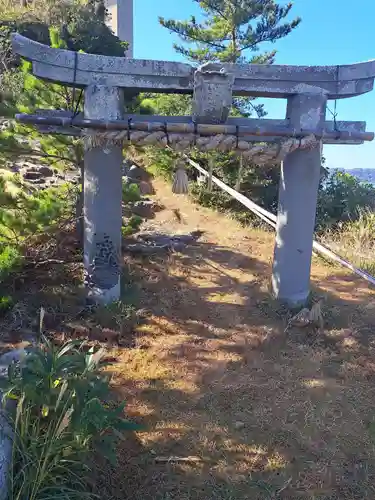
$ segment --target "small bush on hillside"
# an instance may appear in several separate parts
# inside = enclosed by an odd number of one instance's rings
[[[7,295],[5,296],[1,296],[0,299],[0,315],[7,312],[7,311],[13,307],[13,299],[11,296]]]
[[[361,209],[375,209],[375,187],[368,183],[361,182],[352,175],[338,171],[328,171],[327,175],[322,180],[322,184],[319,193],[317,211],[317,229],[320,231],[324,229],[337,227],[338,224],[348,221],[354,221],[359,218]]]
[[[88,493],[87,482],[91,451],[96,450],[113,462],[115,458],[115,444],[118,439],[123,439],[125,432],[138,429],[137,425],[124,418],[125,404],[114,404],[107,401],[110,389],[108,377],[104,376],[100,369],[103,364],[103,350],[95,351],[91,349],[85,352],[84,346],[71,341],[58,348],[44,337],[40,344],[31,351],[24,359],[21,366],[11,365],[7,379],[2,381],[3,401],[17,402],[11,407],[11,421],[14,431],[14,438],[10,485],[10,498],[18,500],[77,499],[94,497]]]
[[[6,245],[1,249],[0,254],[0,283],[9,277],[11,273],[15,272],[20,268],[22,261],[22,256],[19,250],[15,246]]]
[[[122,200],[124,204],[135,202],[141,200],[141,195],[140,190],[137,184],[133,183],[129,184],[126,180],[124,180],[122,186]]]
[[[173,176],[174,168],[177,158],[177,154],[170,150],[154,147],[150,147],[145,150],[145,156],[149,171],[153,174],[161,177],[165,179],[170,181]]]
[[[0,283],[5,281],[11,274],[18,271],[22,265],[24,257],[24,246],[29,239],[44,233],[65,220],[73,217],[77,188],[68,184],[57,188],[50,188],[45,190],[28,193],[25,187],[17,177],[6,180],[4,177],[0,177]]]
[[[141,200],[142,198],[138,185],[133,183],[131,184],[124,180],[122,187],[122,201],[125,206],[131,203],[133,203]],[[123,220],[122,231],[122,235],[125,237],[129,236],[135,233],[139,228],[143,221],[143,219],[136,215],[129,217],[124,217]]]

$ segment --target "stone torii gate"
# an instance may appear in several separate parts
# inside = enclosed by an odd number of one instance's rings
[[[183,63],[132,59],[78,53],[49,47],[15,34],[12,41],[14,51],[31,62],[36,77],[66,85],[84,89],[84,119],[74,119],[74,126],[84,129],[91,142],[85,153],[84,177],[84,261],[90,293],[95,299],[107,303],[120,297],[121,205],[122,142],[167,145],[183,151],[193,145],[204,149],[237,150],[258,164],[264,163],[268,147],[274,150],[274,161],[281,161],[278,216],[272,278],[273,290],[277,298],[291,305],[303,304],[310,294],[310,273],[318,187],[321,169],[322,144],[360,144],[375,137],[367,131],[365,122],[333,122],[325,120],[327,100],[354,97],[372,90],[375,76],[375,61],[343,66],[295,66],[226,64],[210,63],[198,68]],[[136,116],[125,113],[123,96],[146,92],[193,94],[193,117]],[[233,96],[254,96],[287,99],[287,112],[284,120],[228,118]],[[65,126],[65,133],[75,133],[70,118],[17,115],[22,122]]]

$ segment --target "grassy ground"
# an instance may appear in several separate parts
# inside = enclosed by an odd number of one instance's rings
[[[161,232],[186,232],[197,229],[205,232],[199,242],[182,254],[175,254],[165,259],[127,261],[131,270],[140,282],[141,303],[148,320],[135,334],[134,348],[116,351],[117,361],[113,366],[114,386],[120,397],[126,398],[134,415],[146,424],[148,430],[120,445],[118,469],[100,469],[97,486],[102,498],[121,499],[294,499],[375,499],[374,423],[375,367],[373,332],[375,319],[374,293],[362,281],[340,269],[331,267],[318,260],[313,261],[314,295],[324,298],[325,332],[293,328],[284,333],[289,315],[271,299],[268,291],[273,245],[273,234],[244,229],[225,217],[191,204],[185,197],[172,197],[168,186],[158,184],[157,193],[166,208],[148,225]],[[180,457],[188,461],[159,462],[160,457]]]
[[[204,232],[199,241],[182,253],[146,259],[125,258],[124,267],[128,281],[137,287],[143,321],[137,328],[125,304],[89,315],[75,286],[82,278],[80,265],[76,263],[77,243],[70,234],[63,235],[54,245],[52,256],[73,262],[66,265],[62,281],[61,264],[35,268],[17,284],[18,301],[15,310],[2,323],[3,343],[14,343],[27,333],[32,316],[24,314],[21,308],[45,304],[47,327],[55,337],[86,336],[95,342],[110,342],[114,396],[127,400],[129,414],[145,424],[145,430],[119,443],[118,465],[115,469],[97,459],[93,486],[102,499],[218,500],[315,499],[323,500],[375,499],[375,431],[374,427],[375,373],[374,331],[375,327],[375,293],[363,282],[340,268],[330,266],[318,259],[313,262],[314,297],[323,299],[324,331],[318,332],[313,327],[285,329],[289,314],[272,300],[268,290],[273,250],[273,233],[244,229],[226,217],[190,203],[187,198],[172,196],[169,186],[156,182],[157,197],[166,208],[145,224],[149,230],[175,234],[200,229]]]
[[[337,252],[341,256],[345,258],[358,267],[375,276],[375,212],[369,209],[364,209],[359,212],[359,218],[354,221],[350,221],[344,224],[339,230],[327,231],[320,237],[321,241]]]

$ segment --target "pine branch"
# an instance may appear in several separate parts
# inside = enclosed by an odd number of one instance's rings
[[[216,0],[204,0],[203,4],[208,10],[212,10],[214,12],[225,21],[228,21],[228,17],[216,6],[215,1]],[[196,3],[201,4],[203,3],[199,0],[194,0]]]
[[[218,48],[223,50],[226,48],[225,45],[220,44],[209,39],[205,37],[199,39],[199,28],[202,32],[205,29],[202,27],[197,27],[196,32],[198,33],[188,33],[189,27],[185,25],[181,22],[171,20],[166,22],[163,17],[159,17],[159,21],[161,25],[165,27],[170,31],[178,35],[185,41],[189,43],[195,42],[202,43],[209,45],[212,47]]]

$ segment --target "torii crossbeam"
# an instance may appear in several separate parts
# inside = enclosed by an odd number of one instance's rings
[[[373,90],[375,74],[375,61],[341,66],[294,66],[229,64],[209,63],[197,68],[183,63],[131,59],[79,53],[48,47],[16,34],[12,38],[13,51],[32,62],[35,77],[85,89],[84,116],[76,121],[82,129],[93,128],[105,130],[126,130],[116,136],[132,141],[134,130],[145,140],[144,126],[160,145],[166,141],[161,123],[168,135],[168,128],[184,132],[179,144],[186,148],[192,141],[207,149],[208,141],[200,136],[216,134],[219,146],[231,144],[243,153],[250,150],[249,142],[278,143],[280,137],[291,137],[290,148],[282,158],[277,228],[272,279],[274,293],[276,297],[292,305],[304,303],[309,296],[311,260],[318,187],[320,177],[322,144],[360,144],[365,140],[372,140],[374,135],[366,131],[366,122],[330,122],[325,120],[327,100],[353,97]],[[122,147],[114,140],[110,146],[94,146],[86,151],[84,173],[84,260],[89,292],[99,301],[108,302],[118,299],[120,295],[121,203],[121,181]],[[134,95],[142,91],[193,94],[193,117],[140,117],[125,114],[123,94]],[[229,119],[233,96],[255,96],[287,99],[287,118],[280,120]],[[56,114],[53,118],[18,116],[21,121],[51,125],[54,133],[77,134],[77,129]],[[303,150],[295,144],[298,138],[300,146],[307,135],[313,135],[313,139]],[[237,138],[233,139],[233,130],[237,130]],[[240,133],[247,137],[239,140]]]

